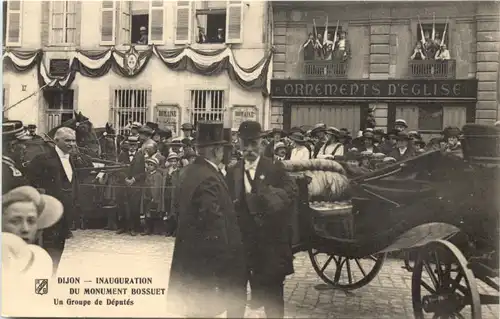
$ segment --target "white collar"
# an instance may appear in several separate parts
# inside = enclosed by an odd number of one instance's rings
[[[205,161],[206,161],[211,165],[218,171],[220,170],[218,166],[216,164],[209,160],[205,158],[204,157]]]
[[[256,160],[253,162],[252,163],[246,160],[244,161],[245,163],[245,167],[247,167],[251,168],[256,169],[257,166],[259,162],[260,158],[260,156],[258,156]]]
[[[65,154],[56,144],[55,148],[56,152],[60,158],[69,158],[69,154]]]

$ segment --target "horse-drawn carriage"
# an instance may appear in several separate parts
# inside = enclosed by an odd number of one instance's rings
[[[297,201],[297,213],[293,220],[295,251],[307,251],[316,272],[322,280],[334,287],[344,289],[354,289],[362,287],[374,279],[381,268],[388,253],[397,251],[414,250],[418,255],[412,270],[412,292],[414,313],[417,318],[461,318],[465,316],[481,319],[481,304],[498,304],[498,276],[499,206],[500,128],[471,124],[464,127],[463,158],[438,151],[432,151],[350,180],[346,191],[337,192],[335,203],[318,203],[317,194],[311,195],[312,185],[320,178],[334,192],[343,181],[325,182],[328,178],[313,172],[318,163],[312,160],[309,166],[300,169],[285,162],[285,166],[296,178],[300,195]],[[491,295],[479,295],[475,280],[481,281],[496,292]]]

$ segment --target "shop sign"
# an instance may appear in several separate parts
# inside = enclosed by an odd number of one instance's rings
[[[180,109],[178,105],[156,105],[156,118],[155,120],[158,124],[160,129],[167,129],[171,130],[174,136],[178,136],[180,121]]]
[[[245,121],[251,120],[252,121],[257,121],[257,108],[254,106],[233,106],[232,109],[232,123],[231,127],[237,129],[238,129],[241,123]]]
[[[420,100],[424,99],[461,100],[476,100],[477,96],[477,80],[470,80],[271,80],[271,96],[274,98],[287,98],[306,99],[310,98],[327,99],[354,99],[377,100],[408,100],[413,99]]]

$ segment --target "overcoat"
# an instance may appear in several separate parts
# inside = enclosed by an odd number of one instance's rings
[[[293,273],[293,256],[291,247],[292,241],[292,219],[295,200],[298,195],[298,188],[292,177],[288,175],[281,162],[273,163],[272,159],[261,156],[257,165],[255,174],[253,194],[245,194],[244,179],[244,161],[240,160],[237,164],[229,169],[226,176],[242,233],[246,252],[248,266],[251,274],[250,282],[260,282],[284,280],[285,276]],[[252,304],[257,307],[260,303],[259,292],[252,287]]]
[[[415,153],[414,149],[410,146],[408,146],[406,150],[402,155],[397,147],[392,150],[389,155],[389,156],[394,158],[398,161],[401,161],[411,157],[415,155]]]
[[[175,199],[178,204],[179,211],[175,245],[173,255],[167,300],[169,312],[190,317],[212,317],[230,308],[235,302],[233,297],[236,290],[241,296],[241,289],[245,284],[245,275],[246,267],[244,249],[238,224],[230,194],[224,178],[221,173],[202,157],[198,157],[193,164],[186,167],[179,184],[177,194],[183,194]],[[242,297],[246,298],[245,290]]]

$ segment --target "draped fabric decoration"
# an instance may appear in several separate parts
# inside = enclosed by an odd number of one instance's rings
[[[243,88],[247,90],[261,90],[264,95],[268,95],[268,79],[269,67],[274,51],[272,50],[253,66],[249,68],[242,67],[236,60],[230,47],[217,50],[203,51],[188,47],[177,49],[164,50],[152,45],[147,50],[137,51],[134,46],[125,52],[121,52],[113,48],[103,51],[75,51],[70,59],[70,68],[68,74],[63,77],[54,77],[50,75],[44,62],[42,50],[26,51],[6,51],[3,56],[5,65],[16,72],[26,72],[36,66],[39,85],[43,87],[69,88],[76,77],[76,73],[86,77],[96,78],[104,76],[111,70],[120,76],[132,78],[141,74],[148,64],[150,59],[154,54],[168,68],[175,71],[187,71],[206,76],[217,75],[226,70],[230,79],[236,82]]]

